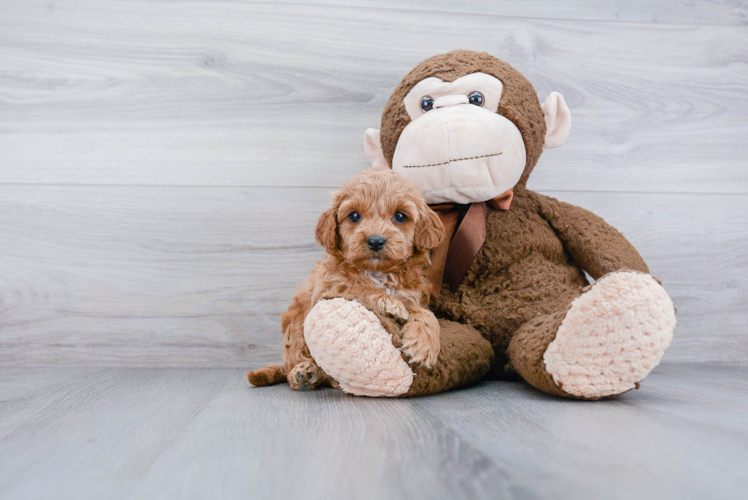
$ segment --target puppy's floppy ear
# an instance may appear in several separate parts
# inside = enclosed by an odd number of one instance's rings
[[[333,253],[337,248],[337,232],[336,209],[334,206],[322,213],[318,221],[315,234],[316,241],[326,249],[328,253]]]
[[[445,231],[442,222],[436,213],[424,204],[421,213],[421,217],[416,226],[415,239],[415,245],[418,250],[424,251],[437,247],[445,237]]]

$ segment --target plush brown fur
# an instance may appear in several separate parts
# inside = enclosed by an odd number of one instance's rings
[[[533,370],[532,364],[541,362],[539,357],[530,363],[524,355],[511,360],[507,350],[514,335],[531,320],[536,324],[545,317],[566,311],[571,303],[588,284],[583,268],[596,280],[609,272],[626,269],[647,272],[647,266],[636,251],[620,233],[592,213],[519,187],[516,191],[512,207],[509,211],[489,210],[486,241],[469,268],[460,287],[453,293],[445,286],[433,307],[439,316],[470,324],[493,344],[495,351],[495,368],[500,370],[515,368],[519,371]],[[546,346],[554,339],[539,335],[525,339],[525,347],[534,349],[533,341]]]
[[[436,364],[431,368],[426,368],[421,365],[412,366],[414,374],[413,383],[404,397],[419,396],[436,393],[476,383],[490,370],[493,353],[492,345],[480,335],[475,329],[457,322],[439,319],[441,346],[439,357]]]
[[[411,121],[404,105],[404,98],[413,87],[422,80],[429,77],[436,77],[446,82],[451,82],[465,75],[478,72],[489,74],[499,79],[504,87],[497,112],[514,123],[521,132],[526,150],[526,167],[518,185],[524,186],[542,151],[546,128],[544,117],[535,89],[527,79],[510,65],[487,53],[464,50],[456,50],[451,52],[431,57],[422,62],[407,74],[392,94],[383,112],[381,124],[381,145],[386,161],[391,165],[398,139],[402,131]]]
[[[625,269],[648,272],[647,266],[632,245],[617,231],[591,212],[527,190],[526,182],[542,151],[546,126],[537,93],[529,81],[508,64],[488,54],[468,51],[456,51],[426,59],[413,69],[392,94],[382,116],[381,141],[385,157],[390,164],[401,132],[410,121],[403,103],[404,96],[422,79],[434,76],[448,82],[476,71],[496,76],[505,85],[498,112],[513,122],[522,133],[528,159],[522,178],[514,189],[514,200],[510,210],[488,210],[486,241],[470,266],[459,288],[454,293],[445,285],[432,307],[438,317],[461,323],[464,328],[475,329],[494,345],[493,374],[503,376],[509,375],[516,370],[524,379],[545,392],[571,397],[555,384],[545,369],[542,357],[572,301],[582,293],[588,284],[584,270],[596,280],[607,273]]]
[[[284,336],[283,363],[247,373],[252,385],[268,385],[281,382],[285,377],[293,389],[312,389],[332,381],[314,361],[304,339],[303,328],[304,320],[314,305],[321,300],[341,297],[359,302],[376,313],[389,331],[397,333],[396,346],[401,347],[411,363],[429,368],[435,364],[440,350],[439,324],[428,307],[430,285],[423,276],[430,261],[428,251],[438,245],[444,237],[443,227],[437,215],[426,205],[415,186],[404,177],[388,169],[370,169],[356,176],[335,193],[331,207],[320,216],[316,231],[316,239],[327,251],[324,261],[317,263],[309,277],[301,283],[289,308],[283,315],[281,328]],[[385,237],[386,245],[376,252],[367,246],[367,238],[374,235]],[[402,223],[393,219],[398,211],[407,217]],[[353,221],[349,216],[354,213],[360,214],[360,221]]]

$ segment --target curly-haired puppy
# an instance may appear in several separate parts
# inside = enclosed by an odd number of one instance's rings
[[[433,313],[427,309],[430,286],[423,274],[430,263],[429,250],[437,246],[444,237],[444,229],[438,217],[425,203],[416,187],[402,175],[384,167],[367,170],[356,176],[334,194],[332,206],[320,216],[316,230],[316,239],[327,251],[325,259],[317,264],[307,279],[300,284],[289,308],[282,316],[282,330],[284,337],[283,363],[247,373],[249,381],[256,386],[276,384],[286,379],[293,389],[313,389],[324,383],[331,384],[331,380],[314,361],[305,343],[303,328],[305,317],[319,300],[341,297],[359,302],[382,317],[394,318],[402,327],[400,339],[396,339],[411,362],[431,367],[436,362],[440,349],[439,325]]]

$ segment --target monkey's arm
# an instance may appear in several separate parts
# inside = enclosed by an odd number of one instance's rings
[[[634,247],[620,232],[605,222],[602,218],[587,210],[540,194],[528,191],[528,195],[537,202],[541,216],[548,221],[562,241],[567,250],[578,264],[596,280],[607,273],[624,269],[650,273],[647,265]]]

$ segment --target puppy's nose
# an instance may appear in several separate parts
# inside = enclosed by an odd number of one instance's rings
[[[384,237],[377,235],[369,236],[366,241],[368,248],[374,251],[379,251],[384,247],[386,243],[386,239]]]

